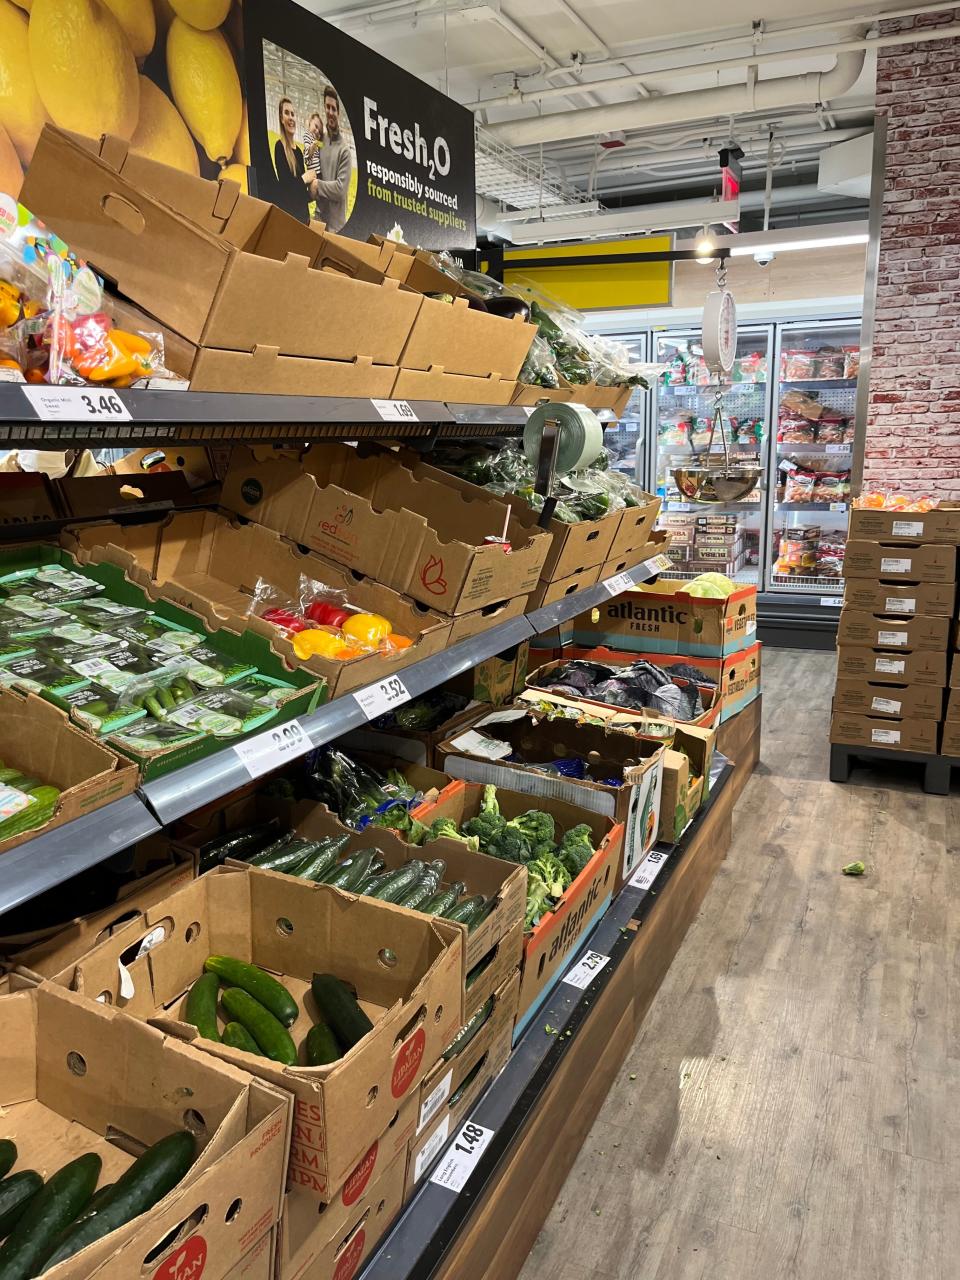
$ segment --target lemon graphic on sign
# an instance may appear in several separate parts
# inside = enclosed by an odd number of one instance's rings
[[[246,166],[238,163],[232,163],[221,168],[219,175],[220,179],[227,179],[236,182],[240,187],[242,192],[248,193],[248,179]]]
[[[127,37],[135,57],[139,59],[145,58],[152,50],[156,37],[156,20],[151,0],[101,0],[113,12]]]
[[[27,17],[8,0],[0,0],[0,122],[23,161],[29,162],[40,131],[47,117],[35,84],[30,64]]]
[[[136,126],[139,109],[139,83],[135,59],[127,37],[113,13],[99,0],[34,0],[28,29],[31,66],[40,97],[54,123],[92,138],[108,132],[129,139]]]
[[[176,16],[171,23],[167,38],[167,71],[174,102],[191,131],[211,160],[223,164],[233,153],[242,120],[242,95],[236,67],[227,42],[219,31],[198,31]]]
[[[171,6],[178,16],[190,25],[199,30],[211,30],[221,25],[229,12],[231,0],[170,0]]]
[[[0,193],[6,193],[16,198],[19,193],[23,175],[19,159],[13,144],[5,130],[0,124]]]
[[[140,76],[140,115],[137,127],[131,140],[131,151],[147,158],[199,176],[199,163],[195,143],[181,116],[166,94],[146,77]]]

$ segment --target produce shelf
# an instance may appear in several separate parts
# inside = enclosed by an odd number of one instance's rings
[[[428,1170],[419,1189],[360,1273],[358,1280],[426,1280],[437,1273],[446,1253],[489,1187],[496,1183],[499,1164],[518,1135],[585,1024],[591,1008],[623,963],[631,961],[631,950],[641,933],[630,924],[641,924],[657,908],[658,898],[733,776],[733,765],[718,753],[714,756],[710,793],[702,808],[675,845],[657,845],[633,878],[637,879],[652,856],[659,865],[647,889],[627,883],[591,932],[579,940],[565,972],[565,978],[588,951],[606,960],[583,990],[561,978],[555,992],[514,1046],[509,1061],[450,1138],[448,1149],[467,1123],[493,1132],[459,1192],[431,1182]],[[443,1160],[440,1152],[433,1168]]]
[[[138,841],[160,830],[160,825],[139,795],[133,793],[72,821],[26,841],[0,855],[0,915],[50,888],[123,850]]]

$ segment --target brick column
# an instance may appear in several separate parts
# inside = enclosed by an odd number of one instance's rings
[[[960,40],[943,40],[878,50],[877,109],[888,121],[887,145],[873,354],[864,468],[864,489],[885,487],[960,499]],[[882,23],[883,32],[946,25],[954,21],[953,11]]]

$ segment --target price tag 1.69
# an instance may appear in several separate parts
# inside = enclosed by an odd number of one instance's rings
[[[98,389],[90,387],[36,386],[24,386],[22,390],[40,420],[90,422],[131,421],[131,414],[115,391]]]
[[[430,1178],[431,1182],[459,1193],[466,1184],[481,1156],[493,1137],[495,1131],[469,1121],[463,1127],[440,1161]]]
[[[408,402],[401,400],[390,400],[372,399],[371,403],[383,421],[401,421],[414,422],[418,421],[417,415]]]
[[[312,743],[308,733],[296,719],[265,731],[242,742],[233,745],[233,749],[251,777],[257,778],[312,750]]]
[[[410,700],[411,696],[400,678],[394,675],[360,690],[353,695],[355,700],[363,712],[365,717],[369,721]]]
[[[668,859],[668,853],[654,849],[649,852],[632,877],[629,883],[634,887],[644,890],[649,890]]]

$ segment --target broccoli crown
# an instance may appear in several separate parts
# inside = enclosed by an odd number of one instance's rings
[[[435,820],[429,828],[424,828],[424,836],[420,843],[425,843],[443,837],[457,840],[465,844],[471,851],[475,852],[479,850],[479,840],[474,836],[463,834],[452,819],[443,817]]]
[[[564,834],[557,855],[573,879],[580,873],[593,856],[595,851],[592,844],[592,833],[588,824],[579,824]]]
[[[486,814],[500,816],[500,809],[496,795],[496,786],[488,784],[484,785],[480,812]]]
[[[512,862],[521,863],[527,862],[531,855],[531,848],[528,840],[515,828],[504,822],[501,829],[486,847],[481,839],[481,849],[492,856]]]
[[[528,877],[538,878],[545,883],[552,898],[558,899],[571,882],[571,876],[562,862],[554,855],[548,853],[528,863]]]
[[[545,846],[552,849],[555,839],[555,822],[551,814],[535,810],[529,810],[510,820],[507,825],[518,830],[527,840],[533,849]]]
[[[528,882],[525,917],[525,928],[529,929],[534,927],[544,915],[550,910],[551,900],[548,886],[538,877],[529,877]]]
[[[479,841],[480,847],[485,850],[487,845],[497,837],[506,825],[504,820],[499,814],[481,809],[479,813],[464,824],[463,830],[466,835],[476,837]]]

